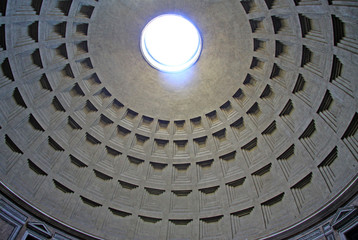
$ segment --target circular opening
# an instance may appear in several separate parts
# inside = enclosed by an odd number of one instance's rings
[[[179,15],[171,14],[165,14],[157,17],[150,21],[145,27],[142,32],[140,47],[143,55],[147,62],[156,69],[166,72],[177,72],[182,71],[190,67],[196,62],[200,55],[202,44],[201,38],[198,30],[190,21]]]

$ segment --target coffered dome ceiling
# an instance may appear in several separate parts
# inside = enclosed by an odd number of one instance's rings
[[[0,2],[0,137],[0,179],[3,187],[11,191],[13,199],[19,199],[56,226],[86,238],[123,239],[229,239],[285,238],[305,228],[328,212],[330,207],[356,191],[358,148],[357,80],[358,48],[358,3],[354,0],[186,0],[182,1],[160,0],[31,0],[8,0]],[[160,72],[149,65],[142,56],[139,46],[141,31],[151,19],[166,12],[184,15],[197,26],[202,36],[203,48],[198,62],[188,70],[174,74]]]

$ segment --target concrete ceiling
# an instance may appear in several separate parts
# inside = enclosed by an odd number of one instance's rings
[[[148,0],[87,0],[9,1],[0,3],[0,137],[0,178],[2,187],[12,191],[11,197],[19,199],[56,226],[87,238],[123,239],[230,239],[285,238],[309,226],[335,209],[334,205],[345,200],[354,193],[358,167],[357,137],[358,45],[358,5],[356,1],[314,0],[198,0],[194,1]],[[162,73],[149,66],[142,56],[139,47],[140,34],[147,22],[163,13],[178,13],[191,20],[200,30],[203,41],[203,50],[198,62],[188,70],[176,74]]]

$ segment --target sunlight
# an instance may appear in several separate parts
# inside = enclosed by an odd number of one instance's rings
[[[195,26],[189,21],[180,15],[166,14],[157,17],[150,21],[143,30],[141,38],[141,49],[144,57],[150,65],[159,70],[166,72],[177,72],[185,70],[194,64],[200,56],[202,44],[201,38],[199,33]]]

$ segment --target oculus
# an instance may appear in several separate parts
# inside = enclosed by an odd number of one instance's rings
[[[144,28],[141,35],[140,46],[142,54],[148,63],[153,67],[164,72],[180,72],[192,66],[198,59],[200,55],[202,47],[202,40],[198,29],[188,20],[180,15],[172,14],[164,14],[152,19]]]

